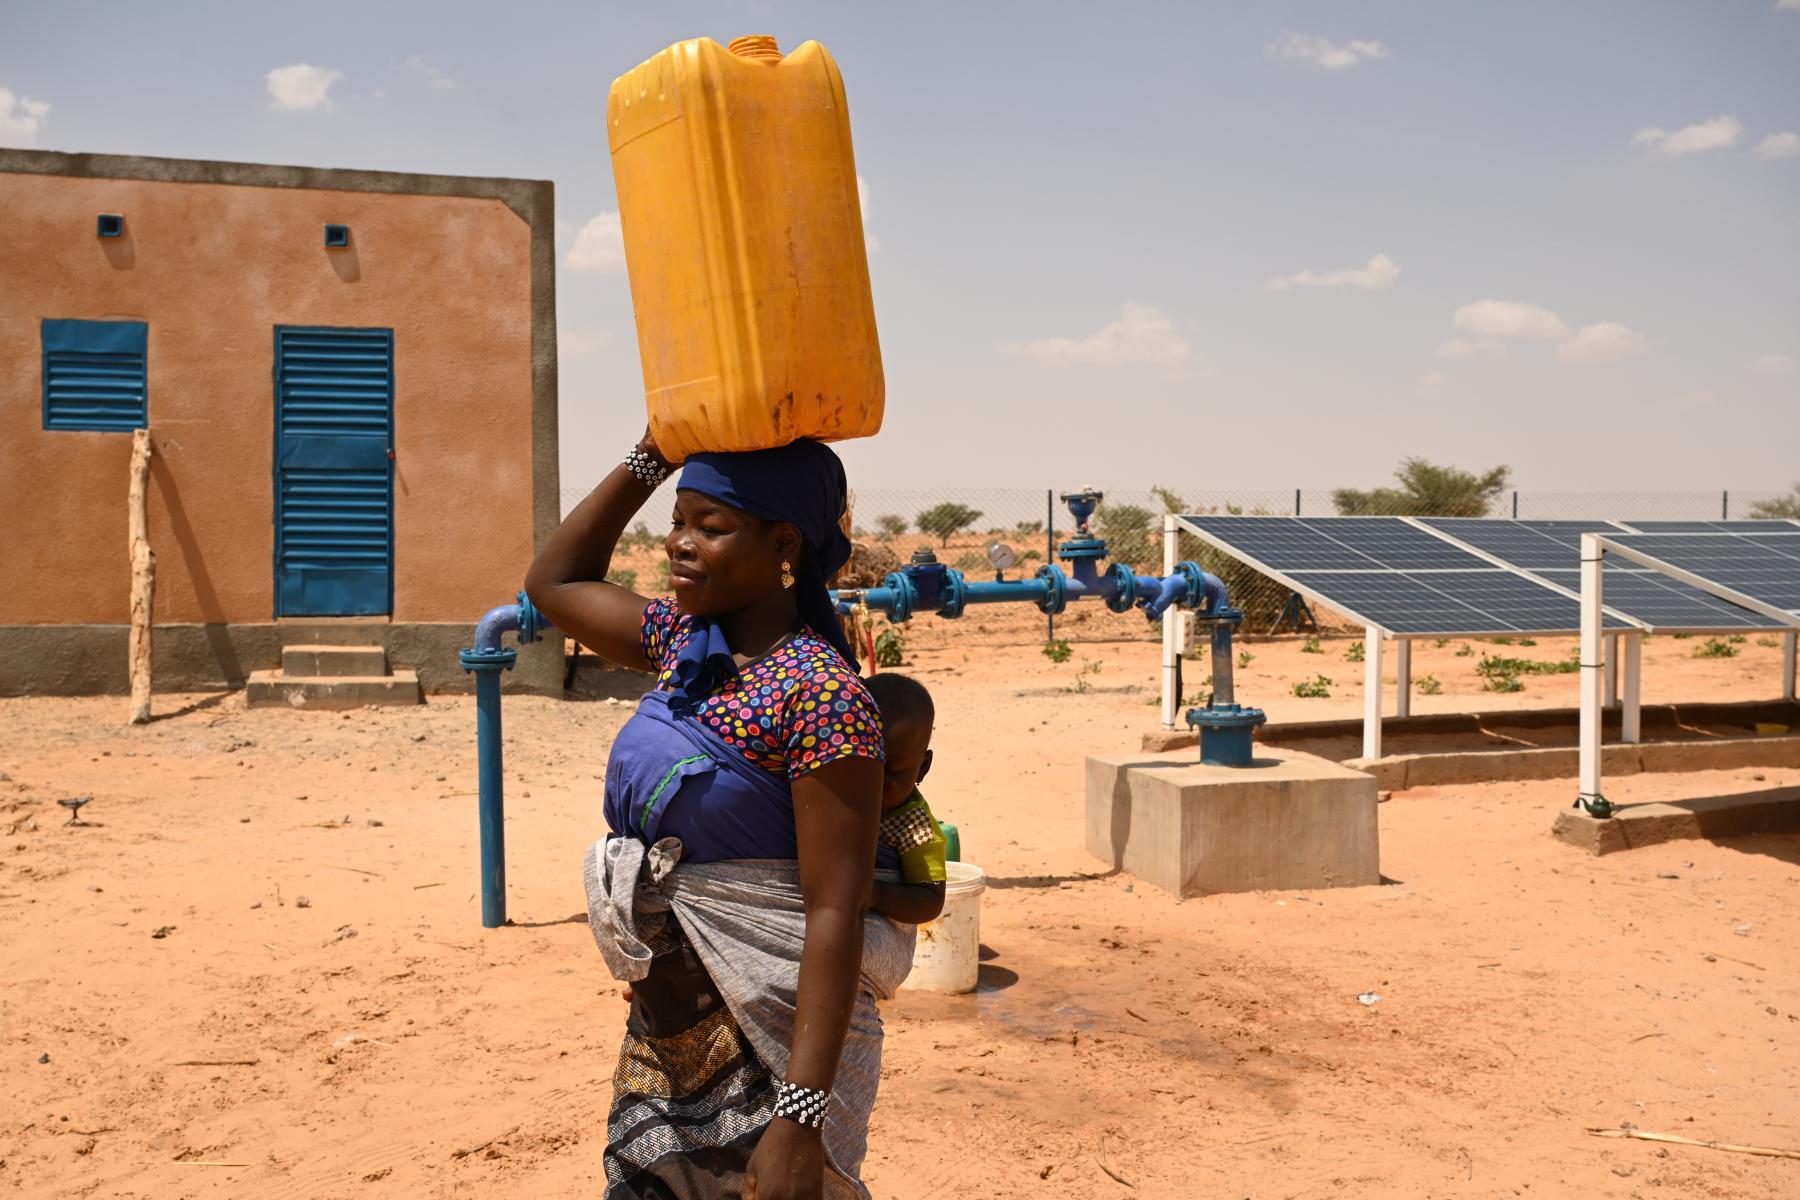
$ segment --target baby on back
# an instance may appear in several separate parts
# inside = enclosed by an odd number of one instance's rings
[[[935,709],[929,691],[913,677],[882,672],[864,681],[881,713],[886,756],[880,840],[900,854],[902,882],[872,880],[867,906],[895,921],[917,924],[936,919],[943,909],[946,877],[946,837],[917,787],[931,768]]]

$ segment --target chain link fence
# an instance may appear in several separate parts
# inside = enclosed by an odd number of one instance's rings
[[[986,548],[999,541],[1015,552],[1009,576],[1031,575],[1043,561],[1055,561],[1055,545],[1074,533],[1075,524],[1057,490],[957,488],[905,489],[867,488],[852,492],[852,522],[860,553],[854,565],[878,578],[927,545],[943,563],[983,578],[993,571]],[[1130,563],[1148,575],[1162,573],[1162,518],[1166,513],[1333,516],[1353,501],[1334,488],[1206,489],[1168,488],[1102,490],[1105,497],[1091,524],[1107,540],[1110,560]],[[1764,492],[1534,492],[1519,490],[1500,493],[1481,511],[1463,514],[1526,519],[1673,520],[1739,519],[1752,516],[1789,494]],[[1255,635],[1298,628],[1303,616],[1287,588],[1183,532],[1177,558],[1195,561],[1225,582],[1232,603],[1246,612],[1244,632]],[[667,569],[660,543],[674,499],[673,480],[654,495],[617,556],[615,574],[649,595],[667,591]],[[1075,640],[1116,636],[1124,629],[1139,630],[1141,616],[1107,614],[1102,606],[1088,605],[1101,611],[1094,620],[1056,622],[1057,636]],[[1363,515],[1405,515],[1410,511],[1366,491],[1357,510]],[[587,494],[588,488],[565,488],[561,496],[565,515]],[[1320,611],[1311,615],[1323,628],[1351,628],[1335,614]]]

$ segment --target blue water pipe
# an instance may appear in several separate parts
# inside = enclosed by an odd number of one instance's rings
[[[1059,546],[1056,554],[1069,568],[1046,562],[1030,579],[968,580],[960,570],[942,564],[928,546],[916,551],[909,563],[871,589],[842,589],[832,594],[841,614],[867,607],[900,624],[920,613],[933,612],[946,619],[959,619],[971,605],[1029,603],[1052,615],[1063,612],[1072,600],[1099,599],[1115,614],[1138,608],[1153,622],[1174,606],[1195,613],[1197,622],[1211,627],[1213,688],[1207,705],[1189,710],[1187,722],[1199,730],[1202,761],[1213,765],[1246,766],[1252,763],[1251,742],[1254,729],[1266,721],[1263,711],[1235,704],[1231,639],[1244,614],[1229,605],[1225,583],[1192,562],[1179,562],[1172,574],[1164,577],[1141,575],[1123,562],[1100,567],[1108,552],[1105,539],[1094,535],[1088,524],[1104,497],[1100,491],[1086,489],[1061,496],[1076,521],[1076,534]]]
[[[514,667],[518,650],[502,646],[502,635],[512,631],[522,646],[539,640],[543,632],[554,628],[520,591],[515,603],[493,607],[477,624],[473,647],[459,651],[459,661],[464,670],[475,673],[478,723],[478,768],[482,925],[489,929],[506,923],[505,879],[503,742],[501,708],[501,673]]]

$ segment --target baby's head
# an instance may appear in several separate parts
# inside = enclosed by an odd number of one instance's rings
[[[886,751],[886,768],[882,806],[885,811],[905,803],[917,785],[928,774],[932,761],[931,742],[935,716],[934,706],[928,690],[914,678],[882,672],[865,681],[880,711]]]

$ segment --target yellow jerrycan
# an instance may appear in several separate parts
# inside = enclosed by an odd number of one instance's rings
[[[608,130],[651,429],[662,453],[677,461],[696,451],[752,450],[782,445],[801,437],[834,440],[873,435],[882,425],[884,388],[845,94],[839,71],[827,48],[811,40],[784,56],[771,36],[753,36],[722,46],[707,37],[678,42],[613,82],[607,101]]]

